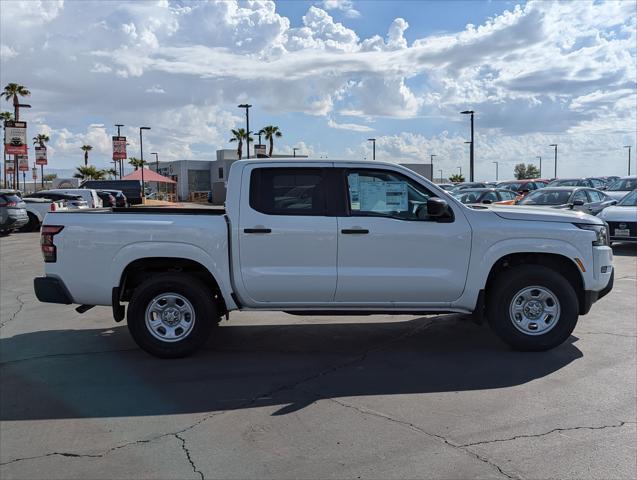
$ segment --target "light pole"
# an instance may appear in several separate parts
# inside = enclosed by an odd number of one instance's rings
[[[438,155],[434,154],[430,154],[431,171],[432,175],[432,180],[433,182],[434,172],[434,160],[432,159]]]
[[[250,149],[249,145],[250,139],[249,118],[249,108],[253,107],[249,104],[241,104],[237,107],[240,108],[244,108],[246,112],[246,135],[247,155],[247,159],[250,159]]]
[[[152,128],[148,127],[140,127],[139,129],[140,143],[140,157],[141,165],[142,173],[141,171],[142,191],[142,199],[146,198],[145,197],[144,171],[143,145],[143,139],[142,134],[143,130],[149,130]]]
[[[443,183],[443,170],[441,169],[437,170],[441,173],[440,174],[441,183]]]
[[[558,145],[556,144],[551,144],[548,146],[554,147],[554,164],[555,162],[554,169],[554,178],[557,178],[557,155]]]
[[[14,155],[14,189],[17,190],[19,189],[19,177],[18,172],[19,172],[18,168],[19,164],[18,155]],[[19,108],[31,108],[30,104],[15,104],[14,115],[14,119],[17,123],[19,120]],[[24,181],[25,175],[23,171],[23,179]]]
[[[376,138],[368,138],[367,140],[372,142],[373,148],[373,160],[375,160],[375,148]]]
[[[460,176],[462,176],[462,167],[460,166],[456,167],[460,170],[459,171]]]
[[[498,161],[493,161],[492,164],[493,162],[496,166],[496,183],[498,180],[498,173],[499,165]]]
[[[631,169],[630,171],[631,155],[631,146],[625,146],[623,147],[628,149],[628,175],[630,175]]]
[[[120,179],[122,178],[123,174],[123,168],[122,164],[123,160],[122,161],[121,159],[116,162],[119,164],[119,175]],[[117,128],[117,134],[118,138],[121,134],[120,133],[120,128],[124,126],[123,124],[115,124],[114,126],[118,127]],[[116,168],[117,170],[117,166],[116,164]]]
[[[296,151],[299,150],[300,150],[300,148],[294,147],[293,148],[293,157],[296,157]]]
[[[474,180],[474,113],[476,113],[472,110],[466,110],[459,113],[464,114],[470,114],[471,130],[470,153],[470,181],[473,182]]]
[[[537,159],[539,159],[539,177],[542,178],[542,157],[540,156],[536,156]]]

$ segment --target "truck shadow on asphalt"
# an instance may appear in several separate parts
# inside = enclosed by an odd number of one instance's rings
[[[512,352],[485,327],[478,326],[460,315],[445,315],[398,322],[373,323],[366,319],[356,323],[298,323],[287,325],[221,326],[204,350],[189,358],[174,360],[156,359],[137,349],[130,339],[126,326],[102,329],[39,331],[0,339],[2,390],[0,394],[0,419],[21,420],[165,415],[212,412],[262,406],[280,407],[273,415],[282,415],[306,407],[317,399],[377,395],[419,394],[504,388],[522,384],[552,374],[584,355],[574,344],[579,339],[572,337],[557,349],[540,353]],[[423,409],[428,400],[423,396]]]

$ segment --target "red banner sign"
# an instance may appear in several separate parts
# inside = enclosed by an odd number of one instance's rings
[[[48,161],[47,160],[47,151],[46,147],[42,146],[37,146],[35,147],[36,165],[47,165]]]
[[[22,172],[25,172],[29,170],[28,157],[29,156],[23,155],[17,155],[18,163],[18,170]]]
[[[14,162],[12,161],[7,161],[6,164],[6,173],[12,175],[13,175],[15,171]]]
[[[4,124],[4,132],[5,136],[4,141],[5,149],[5,153],[11,155],[27,155],[27,143],[26,122],[18,121],[6,121]]]
[[[113,149],[113,153],[112,160],[124,160],[127,158],[126,145],[126,137],[120,136],[112,136]]]

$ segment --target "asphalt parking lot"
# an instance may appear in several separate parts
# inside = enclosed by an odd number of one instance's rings
[[[97,307],[81,316],[71,307],[37,303],[32,290],[32,279],[42,273],[37,234],[16,234],[0,239],[1,271],[0,385],[0,479],[73,478],[527,478],[637,478],[636,424],[637,416],[637,245],[615,247],[616,280],[614,290],[581,319],[568,343],[545,353],[514,353],[488,331],[459,315],[415,317],[298,317],[275,313],[235,313],[219,328],[203,353],[184,360],[158,360],[137,349],[128,335],[126,325],[113,323],[109,308]]]

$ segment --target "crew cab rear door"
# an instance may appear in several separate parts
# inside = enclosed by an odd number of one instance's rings
[[[344,170],[344,185],[347,215],[338,217],[338,284],[335,300],[350,305],[390,307],[447,304],[457,299],[463,292],[468,270],[471,248],[471,227],[457,205],[451,205],[457,210],[453,217],[444,222],[419,217],[416,212],[420,208],[426,208],[426,199],[433,195],[424,185],[402,173],[388,169],[350,168]]]
[[[280,305],[286,306],[301,305],[318,305],[333,301],[336,287],[337,223],[336,217],[328,215],[328,192],[327,171],[331,164],[312,163],[304,164],[263,163],[246,167],[242,175],[238,240],[238,250],[241,287],[239,293],[247,306]]]

